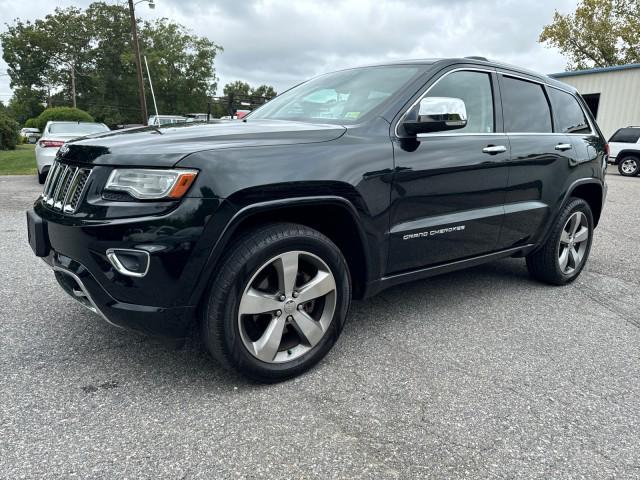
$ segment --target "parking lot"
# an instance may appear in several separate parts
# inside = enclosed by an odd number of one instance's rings
[[[63,293],[48,267],[33,255],[26,241],[24,212],[42,189],[33,176],[0,177],[0,478],[292,478],[441,478],[640,478],[640,252],[640,178],[624,178],[612,173],[608,176],[609,197],[586,270],[575,284],[561,288],[542,285],[529,280],[523,260],[512,259],[391,289],[368,301],[354,304],[348,324],[336,347],[316,369],[295,380],[272,386],[255,385],[220,369],[192,342],[179,351],[151,338],[109,326]]]

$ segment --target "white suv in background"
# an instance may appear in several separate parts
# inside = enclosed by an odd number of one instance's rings
[[[56,121],[49,121],[46,125],[40,139],[36,144],[35,151],[39,183],[42,184],[45,182],[48,172],[54,160],[59,149],[66,141],[92,134],[106,132],[111,130],[105,124],[90,122]]]
[[[619,173],[624,176],[637,176],[640,172],[640,126],[630,126],[616,131],[610,139],[609,144],[610,151],[609,162],[618,166]]]

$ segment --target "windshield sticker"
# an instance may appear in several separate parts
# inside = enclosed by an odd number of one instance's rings
[[[356,119],[360,116],[361,112],[348,112],[345,114],[345,118],[352,119]]]

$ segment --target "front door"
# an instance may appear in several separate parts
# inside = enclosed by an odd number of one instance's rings
[[[388,274],[411,270],[484,254],[495,251],[503,219],[504,197],[507,184],[508,161],[510,156],[508,140],[502,130],[501,110],[496,99],[497,86],[495,73],[489,70],[457,69],[446,73],[428,88],[425,96],[461,98],[465,104],[469,121],[464,128],[445,133],[420,134],[415,139],[398,139],[394,141],[395,174],[392,188]]]

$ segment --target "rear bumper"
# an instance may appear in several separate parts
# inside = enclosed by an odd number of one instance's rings
[[[37,168],[40,173],[44,173],[45,167],[50,168],[54,161],[58,152],[59,148],[50,147],[44,148],[37,146],[36,149],[36,158]]]
[[[195,307],[177,307],[171,308],[125,303],[116,301],[107,291],[103,289],[87,269],[79,263],[52,250],[47,257],[43,257],[44,261],[52,267],[57,281],[64,291],[88,309],[101,317],[110,324],[114,326],[136,330],[147,334],[178,338],[187,336],[195,311]]]

